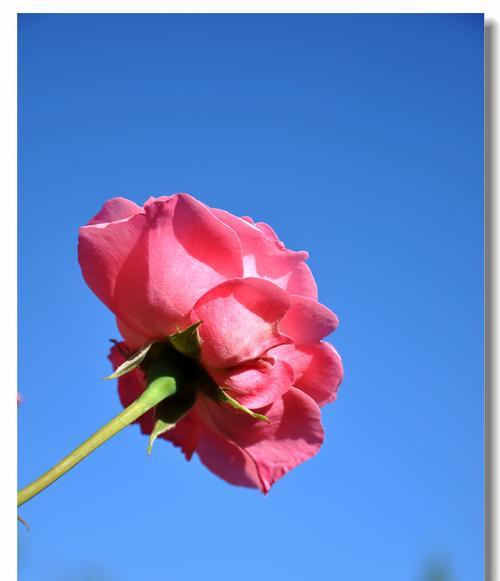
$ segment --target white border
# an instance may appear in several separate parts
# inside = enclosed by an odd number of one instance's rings
[[[15,400],[17,380],[17,320],[17,196],[17,128],[16,124],[17,104],[17,13],[225,13],[357,13],[485,12],[486,23],[498,26],[500,11],[500,2],[444,1],[399,2],[339,1],[313,0],[306,1],[244,0],[238,2],[193,0],[189,1],[133,0],[92,0],[12,1],[3,0],[0,10],[0,63],[3,80],[0,95],[0,143],[2,210],[2,224],[0,228],[0,263],[1,267],[0,302],[0,352],[2,356],[2,397],[4,414],[0,422],[0,440],[4,467],[0,481],[0,526],[2,530],[2,557],[0,568],[2,579],[16,579],[16,513],[14,498],[16,485],[17,461]],[[493,320],[490,335],[492,345],[489,377],[492,386],[496,386],[496,371],[494,363],[500,356],[500,347],[495,340],[498,328],[498,318],[492,304],[485,314]],[[491,554],[494,565],[485,579],[489,581],[497,579],[496,555],[500,554],[500,540],[497,534],[499,516],[492,503],[488,508],[492,513],[491,531],[492,535]],[[496,304],[497,294],[496,275],[500,265],[499,237],[492,231],[491,268],[492,299]],[[499,430],[495,430],[492,441],[491,462],[493,491],[500,480],[498,474],[500,459]],[[496,194],[494,168],[500,166],[500,153],[496,150],[491,151],[491,194]],[[492,95],[497,99],[496,82],[499,66],[496,44],[492,61],[493,71]],[[492,425],[500,416],[500,398],[491,398],[492,410]],[[493,224],[499,224],[500,204],[491,203]],[[498,118],[495,114],[492,119],[492,144],[498,132]]]
[[[3,355],[1,398],[3,412],[0,422],[0,437],[3,468],[0,483],[0,524],[4,558],[0,564],[1,578],[16,579],[17,514],[15,501],[17,443],[16,395],[17,385],[17,188],[17,138],[16,115],[17,110],[16,63],[16,39],[17,35],[15,10],[13,6],[7,11],[1,8],[0,21],[0,62],[2,78],[2,89],[0,93],[0,158],[1,164],[0,173],[1,209],[3,216],[2,225],[0,229],[0,264],[1,271],[0,296],[0,323],[3,330],[0,334],[0,351]]]
[[[156,0],[146,0],[139,2],[135,0],[106,1],[94,0],[68,2],[63,0],[34,1],[15,2],[18,12],[48,13],[52,12],[75,13],[184,13],[320,13],[349,13],[362,12],[366,13],[397,12],[405,13],[424,12],[485,12],[485,6],[492,8],[493,3],[465,1],[458,2],[438,1],[412,2],[388,1],[384,2],[360,1],[343,2],[331,0],[311,0],[307,2],[296,0],[260,0],[231,2],[226,0],[211,1],[203,0],[170,1]]]
[[[497,277],[500,259],[499,245],[500,237],[495,234],[495,225],[500,223],[499,217],[500,207],[497,200],[497,188],[496,173],[500,160],[500,156],[496,146],[498,131],[498,95],[497,84],[499,64],[498,57],[498,14],[493,17],[486,17],[485,22],[485,477],[485,579],[490,580],[497,579],[499,574],[498,557],[500,551],[499,516],[495,500],[499,478],[500,455],[499,430],[495,427],[496,421],[500,416],[500,400],[495,393],[497,384],[497,364],[500,354],[500,347],[497,341],[499,321],[495,306],[498,301],[498,291]]]

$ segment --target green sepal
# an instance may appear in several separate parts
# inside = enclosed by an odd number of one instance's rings
[[[265,415],[257,413],[241,404],[235,399],[228,395],[224,388],[220,387],[211,380],[211,378],[206,377],[199,385],[203,392],[211,399],[219,403],[229,404],[231,407],[248,415],[255,419],[270,423],[270,421]]]
[[[124,362],[110,375],[104,378],[104,380],[108,380],[115,379],[126,374],[135,369],[143,362],[153,344],[154,343],[148,343],[147,345],[135,353],[128,359]]]
[[[160,418],[156,419],[156,413],[155,416],[155,422],[153,430],[150,435],[147,451],[148,456],[151,455],[153,445],[157,437],[169,430],[175,426],[175,423],[171,423],[165,422]]]
[[[190,358],[199,359],[201,352],[201,347],[198,329],[202,322],[198,321],[185,329],[169,336],[170,342],[175,349],[182,354]]]
[[[257,413],[241,404],[236,400],[227,394],[227,393],[223,388],[219,387],[218,400],[223,403],[227,403],[234,408],[249,415],[253,418],[269,423],[271,422],[265,415]]]
[[[194,404],[196,396],[196,383],[189,383],[183,386],[182,391],[162,401],[156,406],[154,414],[154,427],[149,439],[147,452],[150,456],[153,445],[158,436],[173,428],[176,424],[191,408]]]

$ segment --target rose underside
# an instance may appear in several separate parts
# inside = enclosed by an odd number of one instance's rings
[[[151,199],[142,207],[120,197],[107,202],[97,216],[79,231],[79,260],[85,279],[93,291],[116,314],[118,327],[124,340],[113,347],[109,357],[115,369],[126,360],[126,355],[199,322],[199,357],[185,357],[192,374],[207,378],[242,406],[267,417],[269,422],[262,421],[210,396],[205,389],[197,389],[193,404],[180,420],[160,437],[180,447],[189,460],[195,451],[204,465],[228,482],[268,492],[273,483],[291,469],[314,455],[323,442],[320,407],[334,400],[343,374],[340,357],[330,344],[321,340],[337,328],[337,317],[318,301],[315,281],[305,262],[308,253],[287,250],[269,226],[208,207],[186,194]],[[118,378],[119,397],[124,407],[134,401],[146,388],[146,374],[137,368]],[[138,419],[143,434],[151,434],[155,426],[154,410]]]

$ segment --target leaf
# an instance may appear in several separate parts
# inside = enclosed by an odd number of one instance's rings
[[[114,379],[124,375],[128,373],[138,367],[142,362],[145,358],[153,344],[154,343],[149,343],[144,347],[133,355],[127,360],[123,363],[110,375],[104,378],[106,380]]]
[[[169,337],[170,342],[177,351],[186,356],[195,359],[200,359],[201,345],[198,331],[198,327],[201,325],[202,321],[198,321],[184,330],[171,335]]]
[[[173,428],[176,424],[191,408],[194,404],[196,395],[196,383],[188,383],[183,386],[181,391],[165,399],[158,404],[155,409],[154,419],[155,421],[153,430],[150,436],[147,452],[150,456],[153,445],[158,436]]]
[[[224,403],[229,405],[235,409],[251,416],[252,418],[270,423],[270,421],[265,415],[257,413],[241,404],[235,399],[228,395],[226,391],[221,387],[214,383],[212,379],[206,376],[199,384],[203,392],[211,399],[219,403]]]

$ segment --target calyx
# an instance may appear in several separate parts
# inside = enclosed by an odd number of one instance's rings
[[[226,404],[238,411],[249,415],[254,419],[269,422],[266,416],[255,412],[242,405],[228,394],[225,388],[218,386],[200,364],[201,344],[198,329],[203,322],[199,321],[184,329],[170,335],[163,341],[149,343],[133,354],[105,379],[116,379],[138,368],[146,374],[147,384],[146,390],[161,388],[166,395],[164,399],[157,404],[154,410],[154,427],[150,437],[147,451],[149,455],[158,436],[173,428],[176,424],[193,406],[198,392],[202,391],[205,396],[220,404]]]

